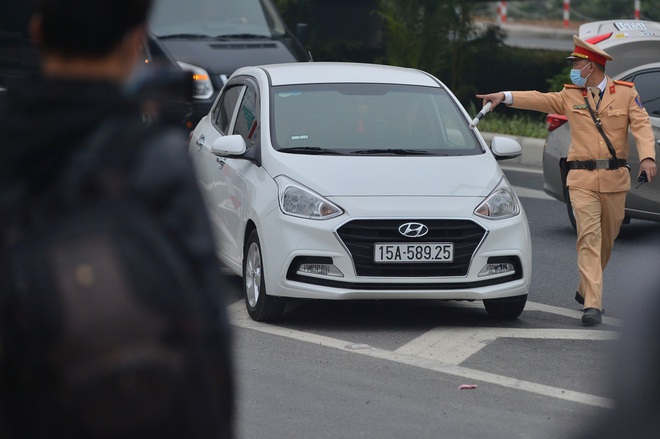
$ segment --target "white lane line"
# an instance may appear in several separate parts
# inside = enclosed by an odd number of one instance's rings
[[[597,407],[606,408],[612,408],[614,404],[611,399],[574,391],[531,382],[463,367],[458,365],[432,358],[427,358],[402,352],[372,348],[363,344],[351,342],[257,322],[252,320],[248,315],[244,307],[244,301],[240,300],[228,307],[229,320],[232,325],[318,345],[346,351],[407,365],[460,377],[464,379],[485,382],[509,388]],[[480,332],[471,327],[473,334]],[[481,330],[497,329],[499,328],[481,328]],[[448,334],[445,338],[451,338]]]
[[[539,311],[571,318],[580,320],[583,313],[582,310],[562,308],[556,306],[548,305],[530,301],[527,301],[525,308],[525,312],[530,311]],[[603,323],[611,326],[622,327],[623,323],[622,320],[602,315]],[[477,308],[482,309],[483,305],[481,301],[477,301],[473,302],[457,302],[456,304],[464,307]]]
[[[488,328],[435,328],[399,348],[394,352],[416,356],[458,365],[480,350],[499,338],[553,339],[558,340],[618,340],[618,332],[610,331],[579,329],[554,329]]]
[[[583,310],[574,310],[528,301],[525,307],[525,311],[540,311],[572,318],[580,319],[583,313]],[[603,323],[612,326],[622,327],[623,323],[621,320],[603,315],[602,317]]]
[[[514,190],[519,197],[526,198],[532,198],[546,200],[555,200],[554,198],[548,195],[543,191],[518,186],[514,186]]]
[[[538,167],[521,166],[511,165],[500,165],[500,168],[505,171],[510,171],[530,173],[537,174],[543,174],[544,172],[542,168]]]

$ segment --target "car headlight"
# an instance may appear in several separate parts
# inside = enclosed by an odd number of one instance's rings
[[[308,219],[323,220],[333,218],[343,214],[343,210],[310,189],[293,180],[283,176],[278,176],[275,179],[279,189],[279,204],[283,213],[289,215]]]
[[[177,62],[183,70],[192,74],[193,80],[193,88],[192,97],[195,99],[208,99],[213,95],[214,89],[208,73],[203,69],[199,67],[179,61]]]
[[[509,218],[518,215],[521,209],[518,199],[505,177],[504,176],[495,188],[475,210],[474,213],[481,217],[495,220]]]

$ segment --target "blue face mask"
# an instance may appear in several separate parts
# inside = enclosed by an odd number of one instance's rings
[[[571,69],[570,74],[570,78],[572,83],[577,86],[582,87],[584,87],[588,78],[590,74],[586,77],[582,77],[581,74],[582,70],[588,66],[590,64],[586,64],[582,69]]]

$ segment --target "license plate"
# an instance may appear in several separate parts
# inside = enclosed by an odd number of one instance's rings
[[[427,243],[421,242],[419,243],[376,243],[374,247],[374,262],[379,263],[422,262],[453,262],[454,243]]]
[[[641,22],[637,22],[633,21],[634,22],[627,21],[629,22],[615,22],[615,26],[616,26],[618,30],[622,31],[635,30],[646,30],[647,28],[645,24]]]

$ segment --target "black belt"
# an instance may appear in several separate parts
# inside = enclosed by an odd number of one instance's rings
[[[591,160],[575,161],[568,161],[566,162],[568,169],[579,169],[590,170],[601,169],[614,170],[623,167],[627,167],[627,160],[610,158],[610,159]]]

